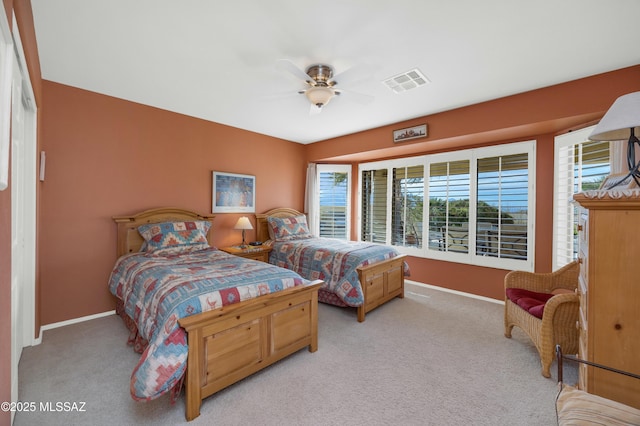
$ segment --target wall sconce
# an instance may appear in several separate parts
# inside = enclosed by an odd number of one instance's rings
[[[614,182],[604,189],[611,189],[623,182],[628,182],[630,177],[634,179],[639,188],[640,186],[640,162],[636,163],[635,156],[635,145],[640,143],[636,133],[640,135],[640,92],[634,92],[620,97],[616,100],[606,113],[589,137],[590,140],[599,141],[609,141],[626,140],[628,137],[627,156],[627,160],[629,172],[625,177]]]
[[[246,248],[247,246],[245,240],[245,232],[248,228],[248,230],[252,230],[253,228],[251,223],[248,218],[249,217],[244,216],[240,217],[234,227],[234,229],[237,229],[242,230],[242,243],[240,247],[242,248]]]

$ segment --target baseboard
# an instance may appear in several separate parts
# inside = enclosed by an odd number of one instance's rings
[[[431,289],[450,293],[476,299],[498,304],[504,305],[504,301],[477,295],[471,293],[463,292],[446,288],[418,282],[406,279],[405,280],[405,290],[407,290],[407,285],[413,285],[419,287],[423,287]]]
[[[39,345],[42,341],[42,336],[45,331],[82,322],[108,316],[115,314],[115,310],[105,312],[91,315],[45,325],[40,328],[39,338],[34,339],[34,345]],[[463,296],[499,304],[504,304],[504,301],[490,298],[469,293],[449,289],[442,287],[427,284],[405,279],[405,288],[412,285],[455,294]]]
[[[40,330],[39,337],[34,340],[34,345],[40,344],[42,341],[42,336],[45,331],[86,321],[108,316],[115,314],[115,310],[105,312],[86,316],[64,321],[48,324],[41,327]]]

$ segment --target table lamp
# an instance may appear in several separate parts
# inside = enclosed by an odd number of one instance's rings
[[[245,232],[247,229],[252,230],[253,228],[250,221],[249,221],[248,217],[244,216],[240,217],[234,227],[234,229],[238,229],[242,230],[242,243],[240,247],[242,248],[246,248],[247,246],[245,240]]]
[[[606,113],[589,137],[590,140],[599,141],[607,141],[628,140],[627,153],[627,160],[629,172],[625,177],[614,182],[605,189],[611,189],[624,182],[628,182],[631,176],[640,188],[640,162],[636,163],[635,156],[635,145],[640,143],[636,134],[640,134],[640,92],[634,92],[620,97],[616,100]]]

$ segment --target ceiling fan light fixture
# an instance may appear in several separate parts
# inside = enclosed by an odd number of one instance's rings
[[[333,69],[328,65],[320,64],[316,64],[307,68],[306,74],[311,77],[313,81],[317,84],[323,84],[331,86],[330,82],[333,75]]]
[[[321,86],[315,86],[310,88],[305,91],[305,95],[310,102],[314,105],[320,108],[329,103],[329,102],[334,95],[334,90],[329,87]]]

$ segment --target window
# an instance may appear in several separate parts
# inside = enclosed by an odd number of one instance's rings
[[[321,237],[336,238],[348,240],[350,237],[350,208],[351,166],[329,165],[317,165],[317,171],[318,179],[317,179],[319,199],[319,228],[318,235]]]
[[[387,225],[387,169],[381,169],[377,170],[366,170],[362,172],[361,193],[362,193],[361,206],[362,213],[361,226],[361,240],[385,244],[387,241],[386,233]]]
[[[413,255],[507,269],[533,270],[533,251],[535,141],[505,145],[365,164],[360,164],[360,236],[361,240],[393,245],[403,252]]]
[[[555,270],[574,260],[577,256],[577,222],[578,208],[571,202],[573,194],[587,190],[598,189],[603,181],[611,172],[610,142],[592,141],[587,139],[595,126],[558,136],[555,140],[554,189],[554,208],[553,269]]]
[[[527,152],[509,155],[483,158],[477,159],[476,244],[476,253],[483,256],[527,260],[528,256],[527,243],[528,237],[529,189],[529,160]]]
[[[392,232],[392,245],[421,247],[422,243],[423,206],[424,196],[424,166],[418,166],[393,168],[393,176],[392,183],[393,187],[392,210],[392,220],[391,224]]]
[[[360,240],[416,249],[423,245],[424,165],[422,160],[418,159],[403,160],[389,162],[371,163],[360,166],[360,191],[361,195],[360,210]]]
[[[469,160],[430,163],[429,188],[429,249],[438,251],[468,253],[469,247],[469,232],[470,166]]]

